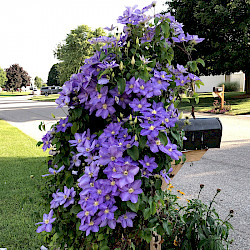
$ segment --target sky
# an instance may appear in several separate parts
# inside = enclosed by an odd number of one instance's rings
[[[150,4],[154,0],[38,0],[12,0],[10,1],[1,1],[1,10],[0,21],[1,25],[0,36],[0,67],[5,69],[13,64],[17,63],[26,70],[33,80],[36,76],[41,77],[44,82],[47,82],[48,73],[53,64],[58,62],[53,53],[57,45],[63,41],[70,32],[72,30],[83,24],[87,25],[93,29],[100,27],[109,27],[113,24],[117,24],[116,20],[123,12],[126,6],[131,6],[138,5],[138,8],[142,8]],[[156,14],[167,8],[163,6],[165,0],[158,0],[156,7]]]

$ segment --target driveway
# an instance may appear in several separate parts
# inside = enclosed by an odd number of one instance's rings
[[[209,149],[200,161],[191,164],[186,163],[178,173],[172,182],[175,187],[186,193],[185,199],[196,198],[198,193],[200,184],[204,184],[205,186],[201,196],[202,201],[209,202],[218,187],[222,190],[215,202],[221,218],[225,218],[231,209],[235,211],[235,216],[230,220],[236,230],[231,234],[235,241],[230,249],[236,250],[241,249],[247,250],[250,249],[250,200],[249,196],[250,184],[250,116],[232,116],[222,115],[200,114],[196,113],[196,117],[219,117],[222,123],[223,129],[222,141],[220,149]],[[38,130],[38,126],[42,120],[47,124],[47,130],[55,121],[50,114],[53,113],[57,119],[66,116],[67,110],[56,109],[56,104],[49,102],[38,102],[30,101],[26,97],[10,97],[0,98],[0,119],[4,119],[24,132],[35,139],[39,141],[44,133]]]

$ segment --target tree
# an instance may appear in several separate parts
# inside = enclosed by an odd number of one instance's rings
[[[51,68],[48,75],[47,85],[50,86],[54,86],[52,85],[59,86],[63,84],[64,83],[60,84],[60,78],[59,80],[60,72],[60,68],[59,63],[55,64],[51,67]]]
[[[7,80],[6,73],[0,66],[0,87],[4,87],[5,84]]]
[[[60,66],[60,82],[63,83],[69,79],[71,75],[78,72],[80,68],[84,63],[84,60],[89,57],[93,54],[93,46],[90,44],[89,39],[100,36],[104,35],[105,33],[103,29],[99,28],[94,31],[90,30],[92,29],[86,25],[81,25],[76,28],[69,33],[63,43],[58,44],[57,49],[53,52],[57,59],[61,61]]]
[[[184,25],[183,29],[190,34],[195,34],[206,39],[196,47],[200,56],[205,60],[206,66],[200,72],[205,75],[228,74],[241,71],[242,70],[246,76],[245,89],[248,94],[250,91],[249,38],[249,24],[250,20],[249,15],[249,5],[248,0],[178,0],[166,1],[171,11],[174,15],[177,21],[183,23]],[[176,52],[178,61],[184,61],[183,57],[181,58],[180,53]],[[197,52],[195,50],[192,55],[197,56]]]
[[[30,84],[30,79],[31,79],[27,72],[21,67],[20,68],[19,64],[14,64],[7,68],[6,70],[6,74],[7,78],[6,87],[9,91],[10,89],[14,90],[18,90],[17,89]]]
[[[40,77],[36,76],[34,80],[35,87],[36,86],[39,88],[43,87],[42,86],[43,81]]]

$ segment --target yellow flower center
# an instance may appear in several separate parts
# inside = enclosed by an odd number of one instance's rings
[[[94,224],[94,222],[92,220],[89,224],[89,226],[93,226]]]
[[[159,140],[157,140],[156,143],[156,145],[161,145],[161,141]]]
[[[86,152],[89,152],[91,150],[88,148],[86,148]]]
[[[158,80],[157,82],[158,84],[162,84],[161,80]]]
[[[183,85],[184,81],[184,80],[182,80],[181,82]]]
[[[124,215],[124,219],[127,219],[128,218],[127,215]]]
[[[89,215],[89,211],[86,211],[85,214],[85,216],[88,216]]]
[[[138,108],[142,108],[142,105],[140,104],[137,105]]]
[[[98,194],[101,194],[102,192],[101,188],[100,190],[99,188],[97,191]]]
[[[49,220],[47,218],[45,221],[45,224],[48,224],[49,222]]]
[[[89,198],[90,197],[85,197],[85,201],[87,201]]]
[[[147,161],[146,166],[150,166],[150,163],[148,162]]]
[[[113,187],[115,185],[115,181],[112,181],[111,184]]]
[[[152,114],[157,114],[157,112],[158,111],[154,110],[153,109]]]
[[[112,171],[115,172],[116,172],[116,168],[114,167]]]
[[[98,94],[97,98],[98,97],[99,100],[102,96],[102,94]]]
[[[46,142],[47,146],[49,143],[47,140]]]
[[[109,213],[109,209],[107,209],[103,212],[107,214]]]
[[[114,135],[115,133],[115,131],[112,131],[111,134]]]
[[[62,127],[65,127],[66,125],[67,124],[62,124]]]
[[[127,144],[126,147],[129,148],[131,147],[131,144]]]
[[[106,195],[105,198],[106,200],[110,200],[110,196],[108,195]]]
[[[111,159],[111,161],[115,161],[117,159],[113,156],[109,159]]]
[[[133,84],[130,84],[129,88],[131,89],[135,86]]]
[[[167,149],[171,152],[172,150],[172,148]]]
[[[130,194],[134,192],[134,190],[135,189],[131,188],[128,190]]]
[[[152,124],[149,128],[150,131],[151,129],[151,131],[155,129],[155,128]]]
[[[89,177],[93,177],[93,173],[90,172],[89,175]]]
[[[144,85],[141,85],[140,88],[142,90],[146,89],[145,88]]]
[[[103,104],[102,106],[104,110],[105,109],[106,111],[107,107],[107,104]]]
[[[167,118],[165,118],[165,122],[169,122],[169,119]]]
[[[65,198],[63,199],[67,199],[67,196],[66,195],[62,196]]]
[[[86,137],[86,140],[90,140],[90,137]]]
[[[125,170],[123,173],[126,177],[128,175],[128,171]]]
[[[99,204],[98,200],[97,202],[96,200],[94,203],[94,206],[98,206]]]
[[[162,78],[164,79],[165,77],[166,76],[162,74],[161,77]]]
[[[94,187],[94,183],[90,183],[90,186],[93,187]]]
[[[78,143],[81,143],[83,141],[80,139],[78,139]]]

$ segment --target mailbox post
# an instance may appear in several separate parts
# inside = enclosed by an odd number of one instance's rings
[[[218,96],[219,96],[219,97],[221,100],[221,108],[220,108],[221,110],[224,109],[224,94],[225,86],[223,83],[222,87],[213,87],[213,94],[215,97]]]

